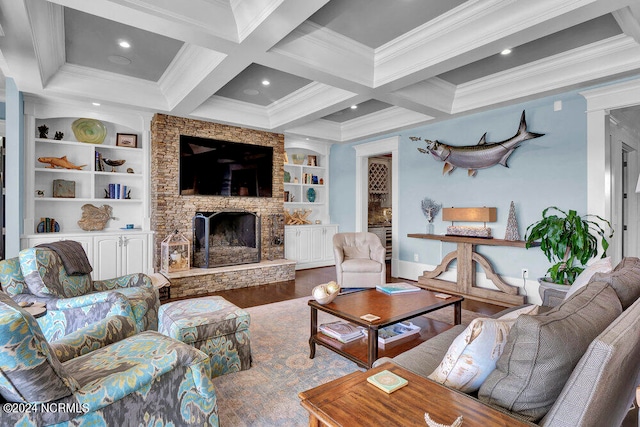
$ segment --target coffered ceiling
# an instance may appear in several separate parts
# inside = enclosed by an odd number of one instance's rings
[[[320,140],[347,142],[468,113],[603,82],[640,73],[640,4],[635,0],[357,0],[0,0],[0,68],[5,76],[13,78],[22,93],[100,103],[104,106],[123,106],[284,133]],[[500,54],[507,47],[511,54]]]

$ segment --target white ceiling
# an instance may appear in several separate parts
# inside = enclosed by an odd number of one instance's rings
[[[181,0],[0,0],[0,68],[3,74],[14,79],[19,90],[30,94],[135,108],[330,141],[347,142],[456,116],[620,78],[640,73],[640,3],[636,0],[449,0]],[[116,43],[126,39],[132,46],[125,50]],[[514,49],[509,56],[499,55],[504,48]]]

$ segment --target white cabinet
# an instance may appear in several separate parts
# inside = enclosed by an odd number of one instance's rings
[[[333,236],[339,230],[337,225],[329,224],[331,225],[313,225],[285,226],[285,258],[297,261],[296,270],[308,268],[312,268],[331,265],[335,264],[333,253]]]
[[[98,236],[94,238],[94,279],[98,280],[103,279],[113,278],[127,274],[143,272],[150,272],[148,255],[150,243],[150,233],[128,234],[115,234]]]
[[[149,274],[153,273],[152,260],[149,255],[153,244],[153,232],[133,231],[124,233],[106,233],[100,232],[93,234],[72,234],[50,233],[46,235],[32,235],[23,237],[21,247],[23,248],[32,247],[42,243],[48,243],[60,240],[74,240],[81,243],[93,268],[92,276],[94,280],[100,280],[114,278],[125,274],[142,273]]]
[[[60,233],[48,233],[46,234],[34,235],[30,237],[22,239],[21,249],[33,247],[45,243],[50,243],[62,240],[73,240],[79,242],[82,246],[90,262],[93,258],[93,237],[89,235],[65,235],[62,239],[58,234]],[[95,275],[93,277],[95,280]]]
[[[297,265],[310,262],[311,256],[311,248],[310,244],[311,238],[311,229],[304,226],[285,226],[285,258],[288,259],[298,261]]]

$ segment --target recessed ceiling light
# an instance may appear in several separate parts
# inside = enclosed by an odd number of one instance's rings
[[[92,105],[96,106],[100,106],[101,104],[97,102],[92,102]]]
[[[243,93],[247,95],[254,96],[259,94],[260,92],[258,90],[252,89],[246,89],[242,91],[244,92]]]
[[[120,47],[125,48],[130,48],[131,46],[131,45],[128,41],[124,40],[122,40],[118,43]]]
[[[131,63],[131,60],[125,57],[117,55],[110,55],[109,57],[108,55],[108,60],[113,63],[120,65],[127,65]]]
[[[265,79],[261,82],[263,86],[268,86],[270,85],[270,81],[266,79]]]
[[[353,109],[357,109],[359,107],[357,105],[353,105],[349,108]]]
[[[504,49],[501,53],[503,55],[507,55],[511,53],[512,51],[511,49],[507,48],[508,49]]]

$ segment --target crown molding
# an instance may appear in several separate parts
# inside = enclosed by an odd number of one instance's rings
[[[374,75],[373,68],[374,50],[349,38],[309,21],[305,21],[269,51],[282,55],[313,68],[368,87],[372,87]]]
[[[160,6],[157,1],[149,0],[118,0],[117,3],[121,3],[124,7],[140,11],[146,14],[158,17],[169,21],[178,25],[183,25],[189,28],[197,30],[235,43],[239,43],[237,22],[229,2],[209,1],[191,2],[187,8],[182,2],[174,2],[170,1],[162,3],[174,6],[174,9]],[[107,1],[112,2],[112,0],[91,0],[92,2],[101,1]],[[53,0],[58,2],[71,0]],[[184,12],[190,11],[189,16]],[[84,0],[73,0],[76,1],[86,1]]]
[[[236,126],[242,126],[257,129],[271,131],[272,127],[266,107],[214,95],[190,113],[189,117],[194,118],[198,118]]]
[[[440,78],[434,77],[406,87],[393,92],[394,94],[411,101],[446,113],[451,113],[452,108],[456,93],[457,86]]]
[[[640,98],[640,78],[589,90],[579,92],[579,94],[585,98],[587,102],[587,113],[615,108],[623,108],[629,106],[638,105]]]
[[[229,3],[236,21],[238,40],[240,43],[245,39],[281,5],[285,0],[238,0]]]
[[[633,14],[630,8],[626,7],[627,8],[622,9],[612,12],[612,14],[616,20],[618,24],[624,32],[626,34],[634,39],[638,43],[640,43],[640,23],[636,17]]]
[[[452,112],[454,114],[542,93],[562,89],[608,76],[630,71],[640,68],[640,46],[630,37],[623,34],[584,46],[525,65],[466,83],[458,86]]]
[[[84,99],[91,100],[99,99],[105,101],[119,103],[129,106],[134,107],[168,111],[167,102],[157,83],[146,80],[71,64],[64,64],[50,80],[44,91],[44,95],[69,95]]]
[[[158,83],[160,89],[165,96],[170,107],[172,109],[183,100],[204,80],[214,71],[227,56],[226,54],[214,51],[201,47],[185,43],[165,71]]]
[[[391,107],[371,114],[342,123],[341,128],[341,142],[346,142],[353,141],[395,131],[399,129],[411,127],[425,123],[433,119],[432,117],[398,107]]]
[[[340,124],[323,119],[319,119],[312,122],[306,123],[303,125],[292,128],[286,130],[285,134],[294,135],[302,137],[307,137],[326,141],[337,142],[341,142],[341,128]]]
[[[306,86],[273,103],[266,107],[269,116],[273,127],[278,127],[292,122],[297,119],[308,116],[345,101],[352,100],[357,94],[317,82],[312,82]]]

